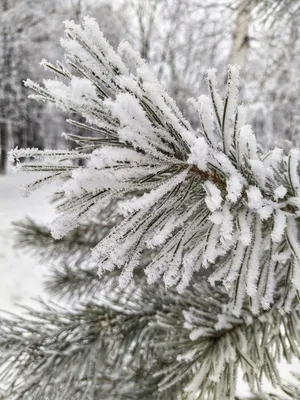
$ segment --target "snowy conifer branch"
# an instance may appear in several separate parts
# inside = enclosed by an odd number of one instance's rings
[[[288,382],[290,383],[284,383],[286,384],[282,385],[282,389],[286,395],[287,394],[291,399],[296,399],[300,398],[300,374],[298,373],[293,373],[293,377],[295,378],[297,382],[296,384],[294,383]]]
[[[90,298],[101,290],[102,293],[114,290],[116,286],[116,279],[110,279],[118,276],[116,271],[108,271],[105,277],[100,280],[97,274],[97,266],[90,259],[90,248],[94,247],[99,241],[107,235],[114,226],[122,219],[117,213],[113,219],[112,205],[102,211],[101,220],[96,218],[87,224],[84,224],[70,232],[59,240],[54,240],[48,227],[40,224],[29,218],[22,221],[14,222],[14,236],[15,246],[35,256],[42,262],[48,262],[52,267],[50,272],[45,280],[45,287],[50,294],[55,296],[60,299],[64,298],[68,300],[82,298]],[[109,215],[109,221],[107,221]]]
[[[86,17],[82,27],[72,22],[66,22],[67,39],[62,40],[70,68],[51,66],[50,70],[64,76],[69,83],[46,79],[42,86],[27,80],[27,85],[36,92],[35,99],[53,102],[64,111],[81,115],[87,122],[80,127],[94,132],[91,137],[66,135],[80,145],[78,150],[87,154],[87,166],[73,168],[57,162],[56,169],[52,166],[41,166],[40,170],[65,171],[63,189],[65,202],[51,227],[53,237],[59,238],[96,215],[111,201],[118,200],[118,209],[125,219],[92,249],[92,258],[99,266],[99,275],[114,269],[120,269],[120,284],[123,288],[131,281],[134,271],[140,264],[143,252],[148,249],[156,249],[156,254],[145,270],[149,283],[156,282],[162,277],[167,287],[176,286],[181,293],[188,285],[193,274],[203,268],[211,268],[210,284],[221,280],[229,293],[232,312],[239,317],[245,297],[251,298],[252,312],[256,314],[271,307],[280,282],[285,276],[288,293],[281,305],[282,311],[290,311],[293,299],[300,290],[300,250],[297,221],[300,207],[299,150],[292,150],[287,156],[278,148],[264,154],[258,147],[251,126],[247,125],[245,106],[238,106],[239,67],[229,66],[227,90],[223,99],[218,91],[215,71],[211,68],[207,74],[209,96],[203,95],[191,101],[200,117],[200,130],[196,131],[184,117],[137,53],[125,42],[121,43],[117,54],[107,43],[94,20]],[[26,156],[26,150],[15,150],[12,154],[15,159]],[[64,159],[72,159],[75,153],[64,153]]]
[[[79,151],[65,150],[41,150],[37,148],[20,149],[16,148],[10,151],[10,161],[13,163],[20,162],[20,158],[44,159],[48,157],[54,159],[60,160],[65,158],[70,159],[76,159],[85,158],[85,159],[89,158],[89,154],[80,153]]]
[[[139,399],[177,399],[181,398],[205,400],[235,400],[237,368],[241,368],[245,378],[254,391],[261,389],[261,381],[265,376],[275,385],[281,384],[277,368],[280,359],[284,358],[289,361],[292,355],[299,355],[300,334],[299,325],[299,309],[294,308],[290,314],[281,315],[275,307],[257,317],[253,317],[249,309],[243,307],[243,316],[239,318],[232,316],[226,305],[228,297],[223,289],[210,287],[208,283],[202,280],[181,295],[174,290],[165,290],[162,285],[142,288],[134,285],[110,299],[106,299],[104,304],[98,301],[86,302],[67,310],[54,305],[43,305],[40,311],[28,310],[27,316],[20,318],[12,317],[0,319],[0,360],[3,367],[0,371],[1,382],[9,386],[7,394],[11,400],[20,399],[42,398],[56,400],[67,398],[100,400],[105,393],[108,399]]]
[[[112,279],[116,273],[114,272],[108,273],[106,277],[102,280],[99,280],[97,273],[97,268],[83,268],[79,263],[71,266],[62,262],[60,265],[53,267],[44,282],[45,289],[52,295],[59,299],[65,299],[68,301],[97,297],[97,293],[102,292],[102,293],[111,292],[116,289],[117,284],[116,280]]]
[[[136,316],[139,325],[135,326],[134,313],[126,315],[125,311],[116,311],[90,303],[82,306],[78,306],[75,310],[67,311],[54,305],[50,306],[43,305],[43,312],[30,310],[27,318],[14,319],[13,324],[11,318],[1,320],[0,330],[1,364],[1,382],[8,385],[7,395],[11,400],[39,398],[57,400],[64,398],[81,399],[117,399],[121,398],[119,385],[120,371],[114,371],[118,358],[129,355],[127,345],[138,346],[138,339],[145,325],[146,317],[144,323]],[[109,340],[112,335],[115,340],[114,344]],[[135,340],[130,334],[135,336]]]
[[[281,385],[281,390],[283,391],[284,395],[271,394],[265,393],[246,399],[249,400],[292,400],[299,399],[300,397],[300,377],[299,373],[292,373],[293,377],[295,378],[295,382],[285,382],[285,383]],[[242,398],[238,398],[235,400],[243,400]]]
[[[90,248],[94,247],[101,240],[112,230],[112,228],[122,220],[121,216],[111,209],[117,206],[111,203],[108,207],[103,209],[101,213],[101,218],[96,216],[87,224],[83,224],[69,233],[59,240],[55,240],[52,236],[49,228],[45,225],[40,224],[28,217],[21,221],[17,221],[13,223],[14,227],[14,240],[15,246],[22,249],[27,252],[36,256],[42,261],[55,261],[57,263],[61,262],[72,265],[77,264],[90,265]]]
[[[175,337],[160,338],[158,342],[162,346],[166,346],[169,350],[172,358],[178,360],[175,364],[156,374],[163,377],[159,384],[160,391],[170,387],[181,379],[188,378],[188,383],[184,386],[189,399],[221,399],[223,395],[227,399],[234,399],[237,373],[238,367],[242,370],[245,378],[253,392],[262,390],[261,381],[263,375],[275,386],[281,384],[278,366],[275,361],[276,357],[290,359],[293,355],[299,357],[299,309],[288,315],[281,315],[275,307],[257,317],[253,317],[251,310],[244,307],[241,318],[234,317],[226,307],[222,291],[215,291],[211,298],[211,288],[195,284],[193,294],[188,294],[191,307],[182,312],[172,305],[168,308],[168,312],[158,313],[158,320],[160,324],[170,330],[172,326],[176,326],[176,321],[180,321],[180,315],[183,314],[184,320],[184,327],[188,333],[185,341],[177,331]]]
[[[2,318],[0,324],[0,361],[5,367],[0,370],[1,381],[8,387],[6,395],[13,400],[39,398],[56,400],[71,398],[82,400],[140,398],[153,399],[157,389],[157,381],[148,371],[168,362],[164,357],[153,353],[149,346],[149,337],[152,333],[150,323],[155,320],[155,310],[162,307],[159,297],[156,302],[146,295],[140,297],[135,287],[134,291],[130,290],[116,305],[111,300],[106,306],[94,302],[81,304],[69,311],[54,305],[42,304],[42,312],[29,309],[26,317]],[[149,362],[144,368],[140,363],[146,358]],[[144,374],[146,381],[140,381]],[[158,394],[156,399],[164,399]],[[170,394],[170,399],[178,398]],[[128,297],[127,304],[123,301]]]

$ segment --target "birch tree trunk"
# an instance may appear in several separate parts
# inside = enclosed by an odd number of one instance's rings
[[[242,66],[245,65],[249,48],[249,30],[251,22],[251,12],[254,6],[249,5],[240,8],[237,13],[236,24],[235,29],[233,35],[233,40],[230,54],[229,59],[229,64],[233,65],[237,64]]]

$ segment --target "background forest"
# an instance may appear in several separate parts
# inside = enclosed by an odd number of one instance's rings
[[[297,146],[299,139],[300,115],[299,99],[300,61],[299,6],[298,1],[218,0],[68,0],[62,2],[55,0],[2,0],[0,6],[0,122],[1,171],[5,168],[7,150],[16,146],[23,147],[56,148],[67,145],[61,138],[61,133],[68,129],[65,122],[66,116],[46,104],[42,105],[28,99],[28,91],[23,85],[23,79],[30,78],[39,81],[49,76],[38,63],[44,58],[52,62],[62,57],[62,50],[57,44],[63,35],[63,21],[67,19],[81,20],[83,15],[93,16],[99,24],[102,31],[115,48],[124,38],[130,42],[150,65],[185,114],[192,118],[186,100],[203,92],[205,86],[204,75],[208,67],[217,68],[219,77],[223,75],[225,86],[226,66],[230,63],[243,65],[242,76],[242,100],[248,105],[249,121],[261,141],[267,146],[271,143],[289,148],[292,143]]]

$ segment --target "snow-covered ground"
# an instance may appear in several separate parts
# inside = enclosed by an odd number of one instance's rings
[[[12,222],[23,219],[27,215],[39,221],[44,222],[51,220],[54,214],[54,209],[49,202],[51,191],[49,188],[32,193],[30,197],[24,197],[21,190],[22,186],[34,180],[36,175],[22,172],[16,174],[10,172],[5,176],[0,176],[0,272],[1,276],[0,285],[0,309],[10,311],[16,311],[16,304],[28,304],[31,297],[36,297],[43,292],[42,283],[42,277],[46,270],[47,266],[40,263],[32,257],[18,249],[13,247],[13,229]]]

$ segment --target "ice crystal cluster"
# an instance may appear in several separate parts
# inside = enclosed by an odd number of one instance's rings
[[[61,43],[66,53],[67,65],[42,63],[58,76],[54,79],[45,80],[42,86],[27,80],[26,85],[35,91],[33,98],[51,102],[65,112],[80,115],[69,122],[90,132],[81,136],[69,134],[64,135],[78,144],[77,151],[46,151],[14,149],[10,157],[16,161],[23,157],[37,158],[35,164],[19,163],[24,170],[43,170],[51,173],[33,184],[32,189],[53,179],[63,178],[61,189],[65,201],[58,207],[59,213],[51,226],[53,237],[59,238],[96,215],[111,202],[117,205],[124,219],[92,249],[91,257],[98,263],[100,276],[115,269],[120,269],[119,283],[123,288],[131,281],[145,251],[152,249],[152,257],[144,270],[149,284],[162,279],[167,287],[176,286],[180,293],[186,288],[194,274],[208,268],[210,284],[222,283],[229,294],[231,311],[239,317],[245,298],[249,298],[253,314],[269,309],[276,293],[282,293],[279,308],[288,312],[300,289],[300,246],[298,240],[298,221],[300,202],[300,183],[298,171],[300,152],[292,149],[288,155],[278,148],[265,152],[258,146],[255,135],[247,123],[246,108],[238,103],[239,79],[239,66],[229,66],[227,89],[223,97],[218,93],[215,70],[210,69],[207,73],[208,94],[189,101],[199,115],[199,128],[195,128],[187,121],[136,51],[123,41],[116,52],[110,47],[93,19],[86,17],[82,27],[72,22],[66,22],[66,37]],[[85,166],[79,166],[69,160],[83,157]]]

